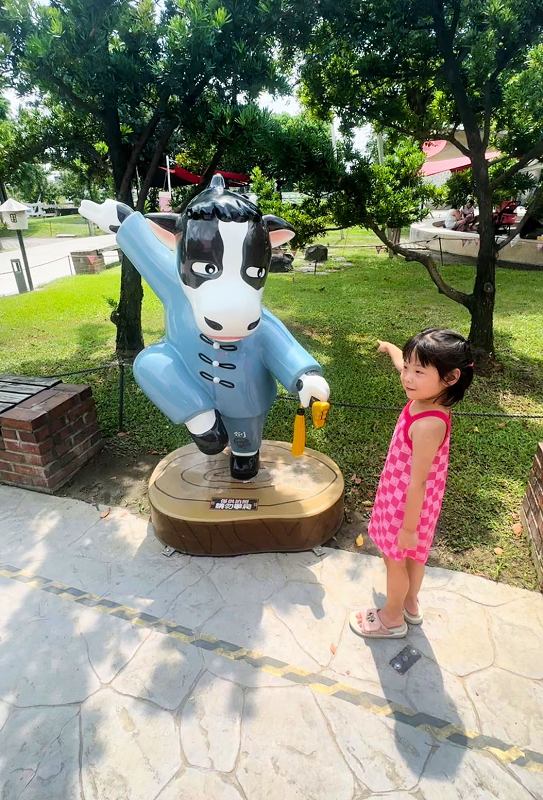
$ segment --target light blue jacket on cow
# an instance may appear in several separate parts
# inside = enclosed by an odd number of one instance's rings
[[[215,341],[200,332],[195,322],[190,304],[184,292],[176,266],[175,254],[156,237],[144,217],[138,212],[125,218],[117,233],[118,244],[163,303],[165,310],[165,339],[145,349],[136,359],[134,365],[135,379],[146,394],[173,423],[184,423],[203,411],[215,409],[227,420],[258,418],[260,430],[276,394],[276,378],[291,392],[295,394],[298,377],[309,371],[322,372],[319,364],[295,339],[281,322],[266,309],[262,309],[261,323],[252,335],[228,344]],[[228,303],[227,286],[224,301]],[[252,442],[257,448],[260,442]]]

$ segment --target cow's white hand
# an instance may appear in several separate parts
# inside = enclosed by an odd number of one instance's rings
[[[90,200],[83,200],[78,210],[79,214],[92,222],[107,233],[116,233],[124,220],[133,211],[128,206],[111,199],[108,199],[100,205]]]
[[[328,401],[330,394],[330,389],[326,380],[319,374],[305,373],[300,376],[299,382],[302,386],[297,386],[301,405],[305,407],[309,406],[311,398],[321,401]]]

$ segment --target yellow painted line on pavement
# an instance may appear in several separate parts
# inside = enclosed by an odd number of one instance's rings
[[[355,705],[376,716],[387,718],[429,733],[439,741],[451,743],[464,748],[489,753],[502,763],[524,767],[530,771],[543,773],[543,754],[507,743],[497,738],[466,730],[457,725],[425,713],[413,710],[331,678],[287,663],[264,654],[206,634],[197,634],[192,630],[171,620],[158,617],[114,601],[107,597],[96,595],[26,571],[5,563],[0,563],[0,576],[55,595],[64,600],[90,608],[100,613],[117,617],[131,624],[162,634],[186,644],[215,654],[228,660],[245,663],[253,668],[295,684],[307,686],[311,691]]]

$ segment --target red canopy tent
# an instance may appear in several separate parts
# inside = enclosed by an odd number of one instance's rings
[[[194,173],[178,165],[176,165],[168,171],[178,181],[184,184],[189,184],[196,185],[200,184],[202,180],[202,176]],[[244,185],[250,183],[250,176],[242,173],[231,172],[222,170],[217,170],[225,179],[229,183],[235,185]],[[166,173],[166,167],[160,167]]]

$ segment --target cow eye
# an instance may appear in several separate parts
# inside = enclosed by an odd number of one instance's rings
[[[191,269],[194,274],[202,276],[210,277],[214,277],[220,273],[220,268],[216,265],[210,262],[193,262]]]
[[[246,272],[247,276],[251,278],[262,279],[266,274],[266,269],[263,267],[247,267]]]

